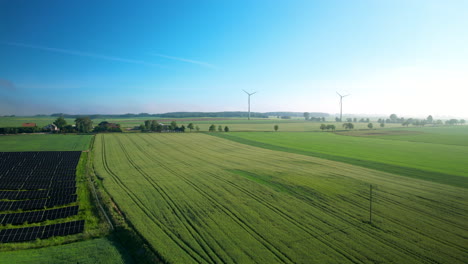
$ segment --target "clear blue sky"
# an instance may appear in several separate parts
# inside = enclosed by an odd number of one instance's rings
[[[294,1],[290,0],[236,1],[60,1],[0,0],[0,115],[8,114],[91,113],[160,113],[174,111],[246,111],[247,98],[242,89],[259,92],[252,97],[252,111],[300,111],[338,113],[339,109],[337,92],[352,94],[344,102],[344,114],[396,114],[403,116],[447,115],[468,117],[468,1],[440,0]]]

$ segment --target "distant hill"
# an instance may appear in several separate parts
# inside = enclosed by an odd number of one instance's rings
[[[158,114],[141,113],[137,114],[127,113],[129,114],[119,114],[115,115],[109,114],[92,114],[88,115],[72,114],[55,113],[50,116],[54,117],[63,116],[66,118],[75,118],[83,116],[88,116],[92,119],[117,118],[149,117],[172,118],[202,117],[248,117],[248,112],[238,111],[230,111],[228,112],[174,112]],[[256,118],[267,118],[270,116],[284,116],[299,117],[303,117],[303,112],[269,112],[263,113],[255,112],[251,112],[251,117]],[[327,113],[315,112],[311,112],[310,115],[312,117],[326,117],[331,116]]]

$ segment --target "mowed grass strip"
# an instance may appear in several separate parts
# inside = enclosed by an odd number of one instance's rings
[[[468,195],[465,189],[396,175],[323,159],[254,147],[202,134],[112,134],[98,135],[95,144],[95,160],[96,172],[116,203],[142,236],[170,263],[373,263],[377,262],[414,263],[434,262],[443,263],[464,263],[468,257],[468,222]],[[369,184],[374,184],[374,213],[373,225],[368,224]]]
[[[212,135],[232,140],[241,143],[264,148],[318,157],[352,164],[378,170],[394,173],[405,176],[468,188],[468,168],[466,164],[466,157],[468,157],[468,147],[427,143],[377,139],[378,138],[354,137],[344,136],[331,133],[253,133],[213,133]]]
[[[468,126],[442,126],[440,127],[420,127],[398,128],[374,130],[359,130],[340,132],[341,135],[368,137],[391,140],[407,141],[412,142],[421,142],[435,144],[439,144],[461,146],[468,146]]]
[[[93,135],[65,135],[43,134],[33,134],[31,135],[26,134],[22,135],[0,135],[0,151],[3,152],[26,151],[83,151],[88,149]]]

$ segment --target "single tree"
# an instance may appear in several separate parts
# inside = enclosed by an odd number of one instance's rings
[[[170,130],[174,130],[178,129],[178,127],[176,121],[172,121],[170,125]]]
[[[61,131],[66,124],[67,126],[67,123],[63,116],[60,116],[52,123],[55,124]]]
[[[328,127],[324,124],[321,124],[320,128],[322,131]]]
[[[194,127],[193,123],[189,123],[187,127],[188,128],[190,129],[190,133],[194,128]]]
[[[150,129],[151,131],[155,131],[157,130],[158,122],[156,120],[152,120],[151,123]]]
[[[278,131],[279,127],[278,125],[274,125],[274,130],[277,131]]]
[[[151,120],[146,120],[144,121],[145,129],[146,130],[150,130],[151,128]]]
[[[391,122],[394,122],[392,123],[396,122],[397,118],[398,118],[396,114],[391,114],[390,117]]]
[[[78,132],[84,133],[88,133],[92,131],[93,127],[92,124],[93,124],[92,120],[88,117],[79,117],[75,119],[75,124]]]
[[[304,115],[305,120],[309,120],[310,116],[310,114],[308,112],[304,112],[303,116]]]
[[[218,127],[218,132],[222,132],[223,130],[222,126],[220,124]]]
[[[225,132],[229,132],[229,130],[228,126],[225,126],[224,129]]]
[[[349,122],[345,123],[344,122],[342,126],[346,129],[353,129],[354,127],[353,123]]]
[[[180,128],[181,133],[182,132],[185,132],[185,128],[186,129],[184,125],[183,124]]]
[[[209,128],[209,132],[213,132],[216,131],[216,127],[213,123]]]
[[[427,118],[427,123],[432,124],[433,123],[433,119],[432,115],[429,115]]]
[[[372,129],[373,128],[373,124],[372,123],[368,123],[368,125],[367,125],[369,129]]]
[[[382,129],[385,125],[385,123],[383,121],[381,124],[380,122],[380,126]]]
[[[197,125],[196,124],[195,129],[198,133],[200,130],[199,126]]]

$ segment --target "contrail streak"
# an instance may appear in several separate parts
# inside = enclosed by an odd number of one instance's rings
[[[72,50],[56,48],[46,47],[19,43],[5,42],[0,42],[5,45],[21,47],[47,51],[68,54],[78,56],[88,57],[106,60],[137,64],[149,66],[153,66],[163,68],[168,68],[162,65],[146,62],[144,61],[128,59],[117,57],[103,55]]]
[[[218,68],[214,65],[204,62],[193,60],[177,57],[160,54],[152,53],[150,55],[156,56],[173,60],[176,60],[198,65],[214,69]]]

